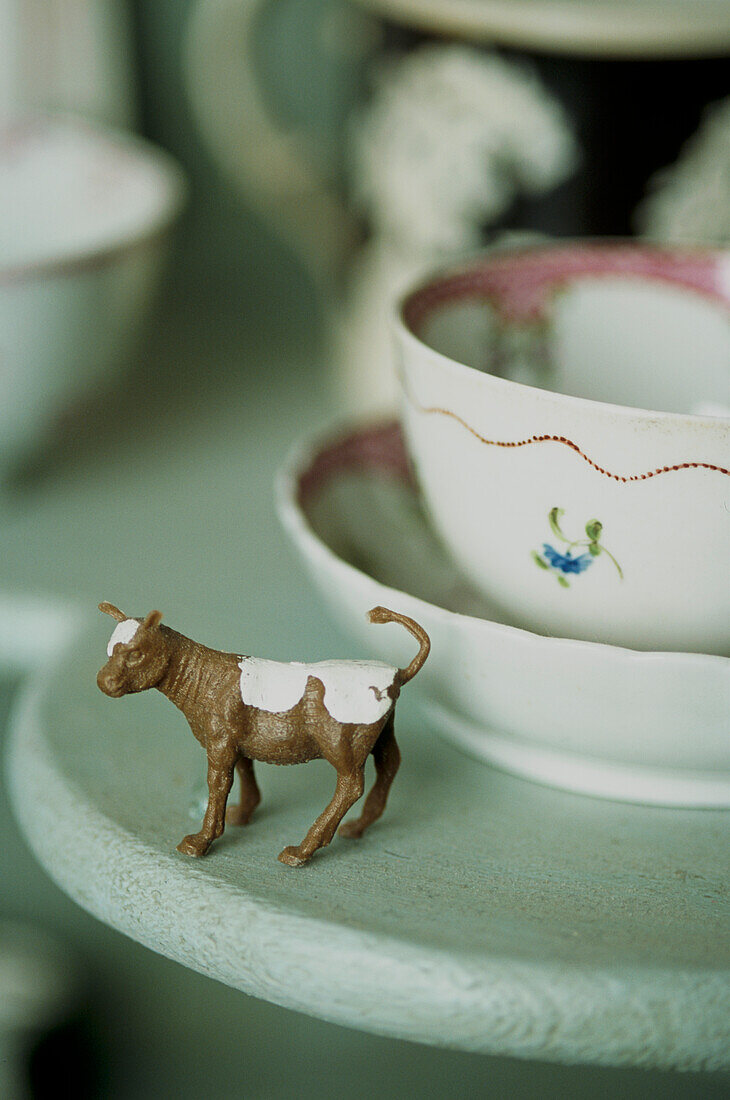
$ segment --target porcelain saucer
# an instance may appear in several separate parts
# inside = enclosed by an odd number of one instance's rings
[[[390,421],[351,430],[323,443],[298,448],[279,473],[276,487],[278,515],[313,580],[338,620],[368,654],[401,664],[405,656],[402,631],[368,624],[364,612],[379,603],[410,615],[423,625],[432,638],[432,654],[409,692],[417,694],[430,721],[443,736],[475,757],[525,778],[588,795],[663,806],[730,807],[730,658],[693,653],[648,652],[533,633],[513,626],[461,578],[423,516],[398,425]]]

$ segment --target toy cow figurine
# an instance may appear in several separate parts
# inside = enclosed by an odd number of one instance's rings
[[[144,619],[128,617],[106,601],[98,607],[118,621],[107,646],[108,660],[97,676],[98,687],[111,698],[156,687],[183,712],[194,735],[207,752],[209,801],[200,832],[185,837],[177,847],[182,854],[203,857],[214,840],[223,834],[225,824],[246,825],[261,798],[253,769],[253,760],[277,764],[297,764],[324,757],[337,771],[335,795],[299,845],[284,848],[277,858],[288,866],[300,866],[331,841],[344,815],[363,794],[365,762],[372,752],[377,776],[359,818],[339,828],[342,836],[357,838],[381,815],[401,758],[394,734],[394,711],[401,687],[417,674],[430,652],[429,635],[412,619],[379,606],[368,612],[371,623],[400,622],[420,642],[420,651],[403,670],[380,662],[337,660],[309,664],[276,662],[212,650],[161,624],[161,612],[151,611]],[[236,770],[241,788],[239,805],[225,809]]]

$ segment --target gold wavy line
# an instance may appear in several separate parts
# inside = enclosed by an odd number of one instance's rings
[[[411,404],[423,413],[442,415],[455,420],[483,444],[504,448],[516,448],[546,442],[555,442],[565,445],[575,452],[596,471],[613,480],[623,483],[636,482],[650,479],[666,473],[687,469],[701,468],[730,477],[730,469],[704,462],[686,462],[666,466],[641,474],[626,476],[616,474],[602,467],[588,456],[576,443],[567,437],[548,434],[534,435],[525,439],[514,441],[506,441],[490,439],[482,435],[469,425],[462,417],[450,410],[439,407],[426,407],[417,402],[404,386],[405,395]]]

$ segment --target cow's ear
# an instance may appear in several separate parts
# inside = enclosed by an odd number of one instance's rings
[[[108,602],[103,602],[98,605],[99,610],[109,615],[119,622],[126,621],[128,617],[115,606]]]
[[[154,610],[147,615],[143,623],[143,628],[150,630],[156,629],[159,625],[162,619],[162,612]]]

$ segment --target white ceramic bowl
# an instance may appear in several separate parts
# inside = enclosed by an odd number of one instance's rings
[[[519,625],[566,636],[647,648],[730,654],[730,253],[611,242],[556,244],[492,253],[432,277],[407,296],[396,320],[405,431],[411,455],[434,526],[465,573]]]
[[[33,116],[0,127],[0,463],[32,448],[59,412],[124,357],[158,276],[166,232],[183,205],[185,187],[181,171],[168,155],[138,138],[65,117]]]
[[[364,614],[378,603],[413,616],[429,632],[433,644],[429,659],[408,690],[423,703],[437,731],[473,755],[529,779],[587,794],[649,804],[730,807],[730,658],[697,654],[634,651],[607,645],[541,636],[503,624],[498,611],[459,577],[422,514],[397,425],[388,423],[349,433],[328,444],[298,450],[282,470],[277,483],[278,513],[307,569],[333,613],[366,654],[396,663],[404,660],[403,631],[369,625]]]

